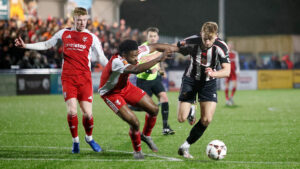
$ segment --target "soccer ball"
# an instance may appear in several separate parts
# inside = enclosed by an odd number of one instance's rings
[[[223,144],[225,143],[219,140],[214,140],[212,141],[207,145],[206,152],[207,156],[212,159],[216,160],[220,160],[224,158],[225,158],[227,152],[227,148],[225,144]]]

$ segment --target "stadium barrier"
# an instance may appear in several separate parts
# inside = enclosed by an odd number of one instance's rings
[[[24,69],[22,70],[0,70],[0,77],[1,78],[0,85],[0,95],[16,95],[39,94],[62,94],[61,75],[61,69]],[[292,88],[300,88],[300,70],[253,70],[249,71],[241,71],[239,75],[238,82],[238,90],[246,90],[269,89]],[[184,71],[168,71],[168,79],[163,79],[163,84],[167,91],[179,91],[181,84],[181,79]],[[93,91],[97,92],[100,81],[101,72],[92,72]],[[224,80],[226,79],[218,79],[217,84],[218,89],[223,90],[225,89]],[[136,76],[131,74],[130,81],[134,84],[136,84]]]
[[[289,88],[293,88],[293,70],[259,70],[258,73],[258,89],[272,89]]]

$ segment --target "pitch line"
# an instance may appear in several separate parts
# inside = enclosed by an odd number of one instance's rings
[[[125,159],[71,159],[51,158],[0,158],[0,160],[20,161],[43,161],[47,160],[52,161],[83,161],[102,162],[111,162],[118,161],[122,162],[141,161],[145,161],[145,160]],[[275,162],[269,161],[225,161],[219,160],[221,161],[215,161],[211,160],[211,162],[227,163],[238,164],[268,164],[272,165],[281,164],[300,165],[300,162],[294,162],[274,161]],[[70,147],[54,147],[34,146],[0,146],[0,147],[7,148],[37,148],[56,149],[65,149],[70,150]],[[181,159],[176,158],[163,156],[152,154],[146,154],[144,153],[145,156],[148,156],[160,158],[163,160],[154,160],[159,162],[162,161],[186,161]],[[132,152],[123,151],[117,150],[104,150],[107,152],[117,152],[127,154],[132,154]],[[81,150],[90,150],[90,148],[81,148]],[[204,161],[206,162],[208,162],[209,161]],[[203,161],[199,161],[202,162],[204,162]]]
[[[36,148],[53,149],[65,149],[70,150],[70,147],[54,147],[36,146],[0,146],[0,147],[7,148]],[[183,161],[182,159],[178,159],[178,158],[163,156],[154,154],[150,154],[142,153],[146,156],[159,158],[164,160],[155,160],[158,161],[167,161],[165,160],[171,161]],[[96,160],[90,159],[81,159],[78,161],[142,161],[140,160],[114,160],[106,159],[108,160],[102,159],[94,159]],[[122,151],[118,150],[104,150],[104,152],[114,152],[126,154],[133,154],[133,152]],[[31,160],[29,159],[38,160],[46,160],[48,159],[44,159],[36,158],[38,159],[32,158],[8,158],[6,159],[8,160],[19,160],[17,159],[24,160]],[[49,159],[52,160],[68,161],[70,160],[68,159],[60,159],[52,158],[54,159]],[[92,150],[89,148],[80,148],[80,150]],[[74,161],[73,159],[69,159],[72,161]],[[0,158],[1,159],[5,159],[7,158],[3,158]]]

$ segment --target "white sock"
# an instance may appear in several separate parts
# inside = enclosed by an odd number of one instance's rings
[[[181,145],[182,148],[186,148],[189,149],[190,148],[190,144],[186,141]]]
[[[72,139],[74,143],[79,143],[79,137],[77,136],[78,137],[72,138]]]
[[[93,140],[92,134],[91,136],[86,135],[85,137],[88,143],[89,142]]]

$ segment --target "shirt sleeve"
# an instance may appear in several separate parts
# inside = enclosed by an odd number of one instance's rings
[[[138,56],[138,60],[140,60],[141,57],[150,53],[150,49],[149,46],[145,45],[142,45],[138,47],[138,52],[139,52]]]
[[[227,45],[223,44],[225,45],[216,46],[216,48],[218,55],[219,60],[221,64],[224,63],[230,63],[229,54],[228,48]]]
[[[52,36],[49,40],[42,42],[35,43],[31,44],[25,44],[25,48],[27,49],[36,50],[46,50],[56,45],[57,41],[61,39],[62,39],[62,34],[64,33],[65,29],[63,29],[54,34],[54,36]]]
[[[117,58],[113,60],[112,63],[112,71],[115,72],[124,73],[124,70],[131,64],[126,64],[121,60],[118,58]]]
[[[104,54],[103,49],[101,43],[98,38],[98,37],[93,34],[93,48],[95,52],[97,59],[103,67],[104,66],[108,63],[108,60]]]

